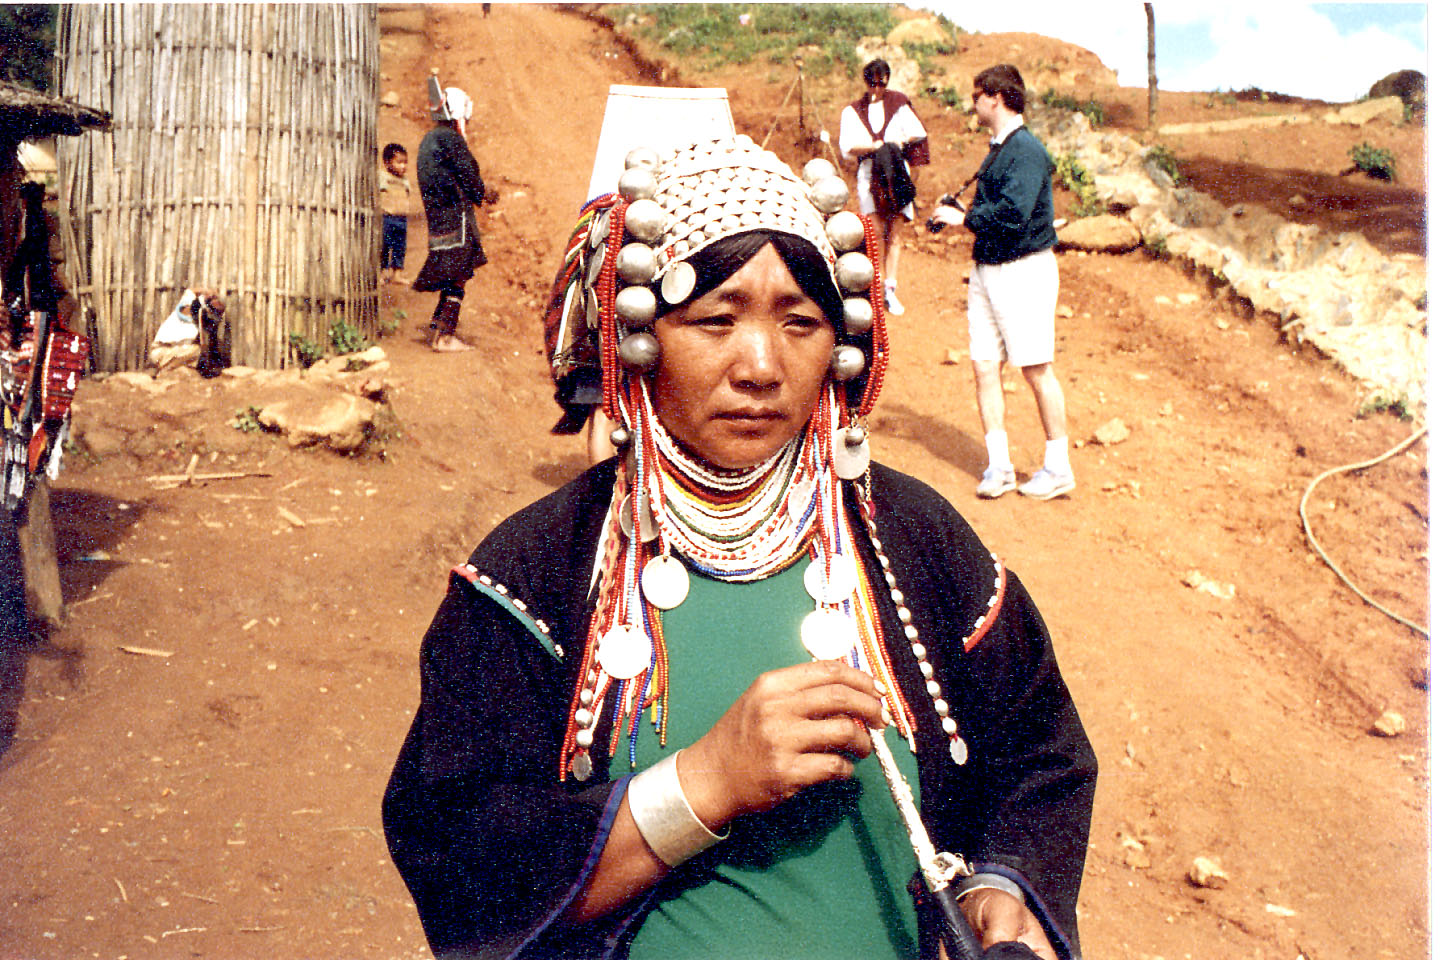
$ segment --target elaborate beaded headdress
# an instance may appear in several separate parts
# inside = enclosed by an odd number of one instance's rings
[[[664,740],[668,678],[660,612],[684,601],[690,576],[677,554],[705,575],[728,580],[761,579],[809,554],[806,584],[817,605],[801,632],[805,647],[818,657],[844,657],[881,679],[890,680],[872,592],[864,582],[857,539],[843,503],[842,481],[858,480],[867,499],[869,456],[865,420],[878,398],[888,357],[881,284],[876,267],[876,240],[871,222],[845,210],[849,187],[825,160],[812,160],[799,178],[778,157],[742,136],[691,145],[663,158],[644,148],[630,152],[616,192],[590,201],[570,239],[546,315],[546,335],[557,385],[589,377],[607,416],[623,425],[612,437],[624,453],[606,526],[597,596],[573,701],[560,775],[588,779],[595,733],[604,712],[611,711],[610,754],[627,738],[632,749],[643,709],[653,708],[657,732]],[[658,366],[660,345],[652,331],[657,313],[684,303],[695,291],[698,275],[689,260],[716,241],[755,229],[791,234],[814,246],[828,266],[842,304],[829,380],[806,429],[768,461],[746,471],[719,472],[693,459],[670,438],[651,406],[647,374]],[[915,721],[896,692],[886,706],[908,737]]]

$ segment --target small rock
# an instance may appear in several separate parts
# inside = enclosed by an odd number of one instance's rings
[[[1215,322],[1216,328],[1222,330],[1222,331],[1230,329],[1231,325],[1229,321],[1223,318],[1217,318]]]
[[[398,107],[401,101],[400,94],[396,91],[392,90],[387,92],[380,98],[380,105],[387,107]]]
[[[958,349],[947,349],[941,364],[948,365],[960,365],[965,357],[962,351]]]
[[[1280,905],[1267,903],[1265,906],[1265,911],[1270,914],[1284,918],[1289,918],[1297,916],[1296,910]]]
[[[1193,305],[1199,302],[1200,298],[1196,293],[1182,293],[1177,295],[1177,302],[1182,305]]]
[[[1113,418],[1097,428],[1093,436],[1093,441],[1105,445],[1115,445],[1128,439],[1130,432],[1128,428],[1120,418]]]
[[[1298,206],[1302,206],[1307,202],[1307,198],[1302,194],[1291,195],[1288,201],[1290,205],[1298,207]]]
[[[1182,582],[1200,592],[1207,593],[1220,599],[1229,600],[1234,598],[1236,589],[1234,584],[1221,583],[1205,576],[1200,571],[1191,569],[1185,576]]]
[[[1202,856],[1194,858],[1187,874],[1187,878],[1192,885],[1202,888],[1215,889],[1222,889],[1229,883],[1229,877],[1215,860]]]
[[[1154,301],[1157,305],[1166,306],[1170,306],[1173,302],[1168,296],[1162,295],[1154,297]]]
[[[1370,731],[1372,735],[1387,737],[1396,737],[1403,733],[1407,727],[1404,718],[1398,711],[1387,710],[1376,719]]]
[[[1057,307],[1057,316],[1068,319],[1075,317],[1075,312],[1073,308],[1067,305],[1061,305]]]

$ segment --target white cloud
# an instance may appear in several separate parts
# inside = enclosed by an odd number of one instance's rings
[[[1362,97],[1372,83],[1396,69],[1426,67],[1425,50],[1414,41],[1415,30],[1368,28],[1344,35],[1327,16],[1305,3],[1220,0],[1204,4],[1157,3],[1157,70],[1162,90],[1238,90],[1253,86],[1270,91],[1340,102]],[[1146,85],[1145,19],[1141,3],[1095,5],[1053,2],[1036,2],[971,4],[953,0],[938,0],[925,6],[942,13],[963,29],[987,33],[1021,31],[1045,34],[1087,48],[1118,73],[1122,86]]]

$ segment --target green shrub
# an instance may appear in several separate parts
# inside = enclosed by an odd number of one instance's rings
[[[1152,161],[1169,176],[1172,182],[1178,186],[1184,183],[1185,179],[1179,168],[1177,159],[1173,151],[1168,146],[1158,145],[1149,149],[1145,156],[1146,160]]]
[[[779,53],[777,62],[788,61],[797,47],[814,46],[824,51],[830,61],[843,65],[851,74],[860,67],[853,49],[863,36],[886,36],[897,22],[887,6],[878,4],[695,4],[645,4],[624,9],[645,24],[637,29],[638,35],[680,56],[695,58],[702,69],[749,62],[757,57]],[[749,26],[740,25],[740,14],[749,14]]]
[[[313,340],[303,334],[293,331],[289,336],[289,344],[292,352],[302,367],[307,369],[324,356],[324,349]]]
[[[331,346],[337,354],[343,354],[359,352],[369,348],[370,344],[368,340],[359,329],[352,324],[342,320],[337,320],[329,327],[329,337]]]
[[[1102,126],[1104,122],[1104,113],[1103,106],[1093,98],[1082,104],[1071,95],[1058,93],[1053,89],[1049,89],[1041,95],[1040,100],[1044,104],[1068,113],[1079,112],[1085,116],[1093,129]]]
[[[237,410],[231,425],[239,431],[249,433],[261,432],[265,429],[259,418],[261,410],[258,406],[251,405]]]
[[[1169,255],[1167,239],[1162,235],[1156,234],[1144,240],[1144,248],[1149,255],[1156,259],[1163,260],[1168,259]]]
[[[1373,146],[1366,141],[1351,147],[1349,157],[1354,167],[1371,178],[1392,181],[1396,178],[1396,168],[1394,154],[1389,149]]]
[[[1098,215],[1101,209],[1092,174],[1079,161],[1074,152],[1064,154],[1056,164],[1056,172],[1060,178],[1062,187],[1074,194],[1080,203],[1071,211],[1075,217],[1080,218]]]
[[[1392,397],[1382,394],[1377,394],[1366,401],[1357,412],[1356,417],[1363,419],[1375,413],[1388,413],[1407,423],[1413,419],[1413,414],[1410,408],[1408,400],[1402,397]]]
[[[959,109],[963,103],[961,95],[953,85],[947,85],[939,88],[930,87],[926,89],[925,93],[949,109]]]

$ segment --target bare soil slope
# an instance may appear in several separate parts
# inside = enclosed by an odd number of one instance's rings
[[[489,264],[470,285],[461,328],[480,348],[466,355],[432,355],[419,342],[433,299],[390,286],[383,307],[401,329],[387,340],[396,424],[375,453],[346,460],[229,428],[227,420],[250,400],[244,386],[182,379],[155,397],[111,382],[85,384],[76,413],[112,440],[102,457],[72,456],[54,494],[69,621],[47,639],[0,647],[0,957],[426,957],[413,907],[385,852],[378,798],[417,699],[416,643],[442,593],[446,573],[498,519],[567,481],[584,467],[579,439],[556,438],[537,313],[586,184],[607,85],[652,78],[607,28],[549,7],[472,5],[385,12],[383,89],[401,92],[403,108],[381,110],[382,139],[416,145],[426,125],[420,92],[431,65],[477,99],[471,143],[501,202],[484,214]],[[1023,579],[1045,614],[1103,767],[1081,908],[1088,956],[1120,958],[1411,958],[1426,952],[1427,645],[1357,600],[1306,548],[1295,509],[1306,483],[1325,468],[1369,458],[1403,440],[1412,428],[1389,417],[1355,418],[1361,388],[1193,276],[1143,256],[1063,256],[1059,369],[1067,389],[1080,488],[1069,500],[977,502],[972,494],[984,457],[965,349],[962,301],[969,246],[913,238],[903,266],[907,315],[891,324],[896,351],[872,440],[880,458],[937,486]],[[1326,481],[1311,499],[1312,522],[1330,554],[1381,601],[1416,619],[1427,618],[1428,451],[1424,442],[1380,467]],[[1329,228],[1371,223],[1400,250],[1414,249],[1404,216],[1371,216],[1377,204],[1412,204],[1420,178],[1389,188],[1335,175],[1346,163],[1281,131],[1177,142],[1186,170],[1232,202],[1283,203],[1302,192],[1308,214]],[[921,186],[926,198],[960,182],[984,153],[983,137],[922,102],[938,150]],[[727,73],[741,129],[762,137],[790,79],[758,70]],[[1016,376],[1010,427],[1021,472],[1036,468],[1042,438],[1027,391]],[[1242,115],[1252,104],[1204,106],[1204,95],[1167,94],[1164,122]],[[182,472],[194,452],[205,470],[264,474],[161,491],[147,476]],[[1230,880],[1222,890],[1192,887],[1185,874],[1197,855],[1219,860]],[[1105,92],[1123,129],[1143,118],[1143,90]],[[1398,709],[1410,726],[1393,740],[1366,733],[1381,710]],[[1130,437],[1109,447],[1090,441],[1097,428],[1118,417]],[[1371,141],[1394,135],[1424,163],[1415,132],[1365,129]],[[423,225],[412,231],[409,276],[423,259]],[[1185,584],[1192,571],[1219,585],[1220,597]],[[774,145],[801,161],[797,128]],[[974,57],[1006,60],[975,37]]]

